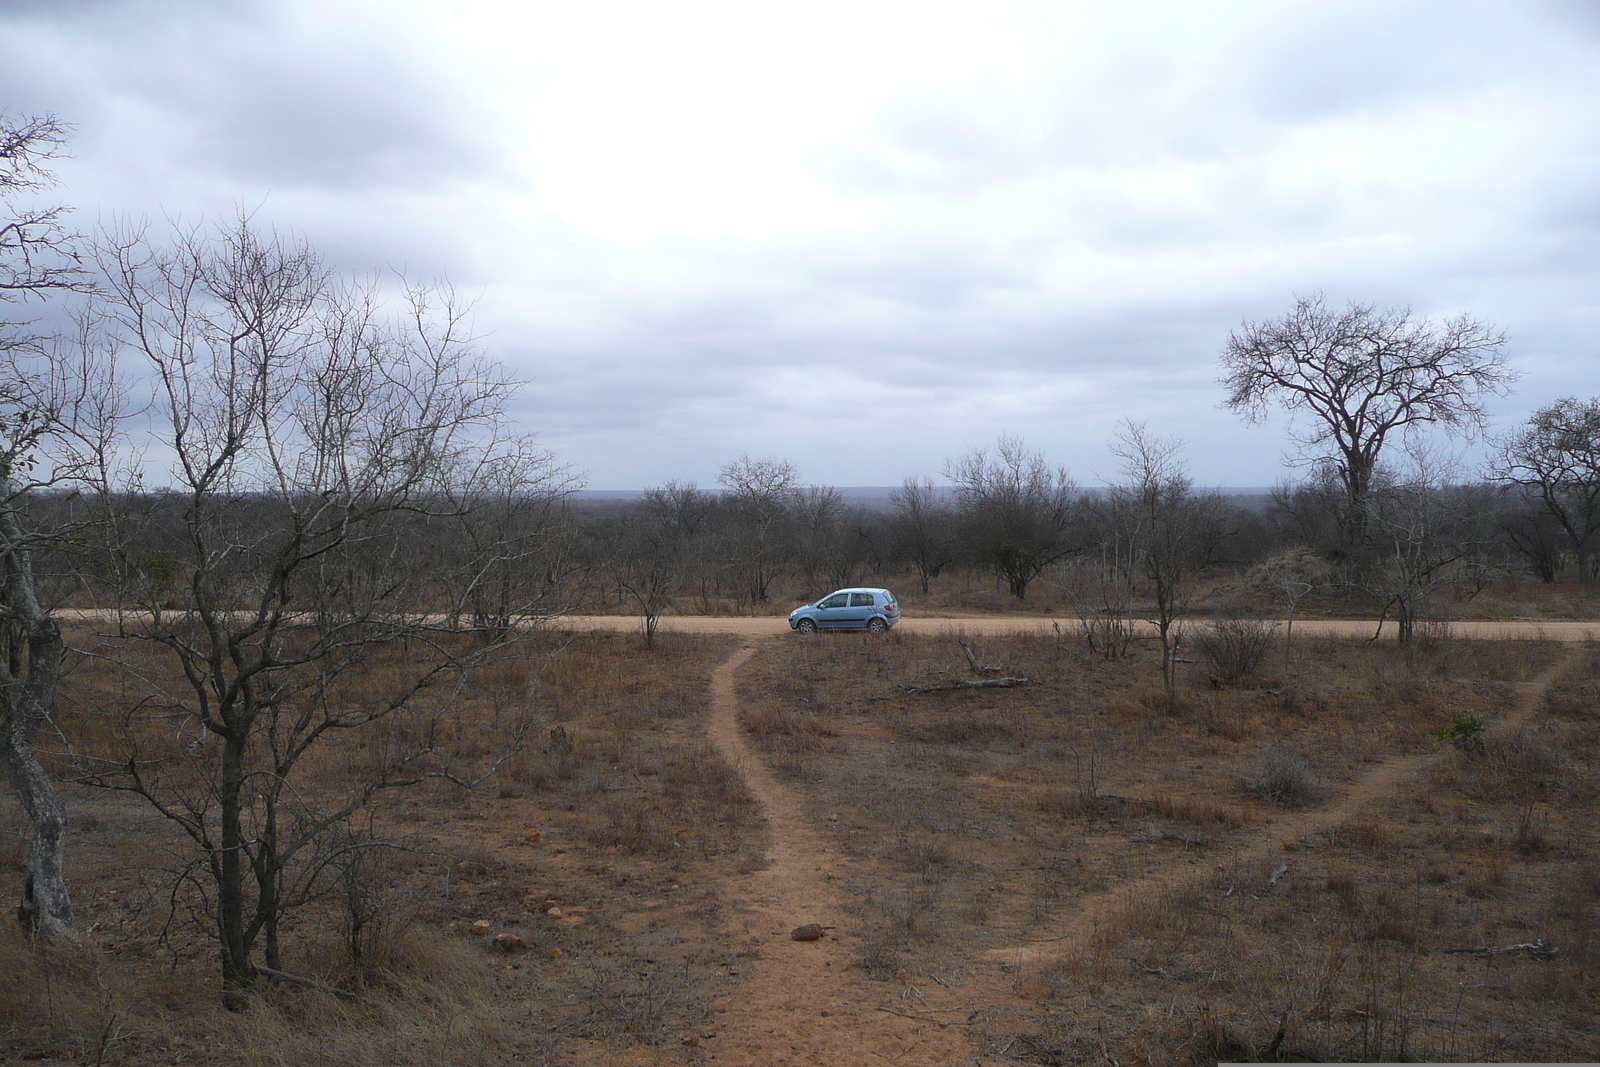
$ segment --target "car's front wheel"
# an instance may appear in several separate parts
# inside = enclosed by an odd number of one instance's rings
[[[867,628],[869,632],[879,634],[885,633],[889,629],[887,621],[880,617],[874,617],[868,621]]]
[[[799,621],[796,626],[796,630],[803,635],[807,635],[816,634],[818,627],[814,620],[807,618]]]

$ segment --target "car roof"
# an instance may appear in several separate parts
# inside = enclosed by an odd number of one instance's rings
[[[865,592],[882,593],[893,596],[888,589],[880,587],[844,587],[833,591],[830,596],[837,593],[854,592]]]

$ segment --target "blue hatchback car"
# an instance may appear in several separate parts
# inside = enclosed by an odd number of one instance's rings
[[[802,634],[811,634],[820,629],[863,629],[873,632],[886,632],[899,621],[900,613],[896,600],[890,590],[879,588],[848,588],[835,591],[817,602],[795,609],[787,618],[791,629]]]

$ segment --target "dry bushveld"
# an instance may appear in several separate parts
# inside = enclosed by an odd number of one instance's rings
[[[1189,647],[1175,704],[1168,704],[1152,648],[1118,659],[1092,654],[1064,627],[1060,636],[995,638],[826,636],[762,641],[735,679],[741,729],[820,834],[841,913],[823,917],[850,954],[852,987],[877,1000],[862,1017],[965,1040],[964,1052],[909,1039],[900,1063],[1205,1064],[1219,1060],[1594,1060],[1600,1057],[1600,792],[1600,649],[1532,641],[1464,642],[1440,631],[1408,650],[1387,642],[1298,640],[1289,663],[1278,639],[1255,671],[1228,685]],[[180,877],[192,848],[139,798],[73,785],[69,875],[87,948],[40,950],[13,924],[0,924],[0,1045],[10,1058],[46,1063],[406,1064],[814,1062],[753,1054],[761,1032],[737,1033],[727,1006],[782,978],[787,939],[755,945],[740,926],[741,891],[769,845],[760,802],[707,734],[712,671],[738,647],[727,638],[537,634],[489,665],[448,721],[441,749],[466,762],[492,757],[514,719],[525,726],[523,746],[473,791],[443,780],[379,795],[343,832],[383,842],[292,917],[286,931],[285,968],[300,980],[264,982],[248,1011],[222,1011],[201,883]],[[61,775],[119,744],[125,678],[96,660],[79,660],[63,694]],[[372,759],[382,737],[350,735],[318,753],[305,788],[335,792]],[[19,893],[22,817],[4,800],[0,893]]]
[[[219,1008],[218,966],[196,881],[175,879],[193,852],[188,843],[142,801],[120,793],[72,788],[69,880],[90,950],[37,953],[14,924],[0,924],[0,953],[8,980],[0,990],[0,1049],[34,1061],[71,1063],[414,1064],[562,1063],[587,1051],[662,1044],[704,1023],[737,976],[741,948],[721,933],[725,877],[760,860],[762,828],[741,781],[704,741],[709,671],[732,647],[725,640],[662,638],[648,651],[633,637],[541,635],[525,642],[479,674],[444,743],[454,754],[470,757],[499,742],[511,708],[531,710],[525,745],[474,792],[443,780],[379,796],[348,832],[378,834],[387,846],[362,852],[362,866],[296,914],[286,935],[285,969],[313,983],[264,983],[252,1009],[234,1015]],[[321,752],[310,779],[333,791],[384,739],[353,736]],[[67,712],[62,723],[75,752],[97,752],[120,737],[114,716]],[[16,897],[24,858],[21,814],[6,797],[2,891]],[[70,707],[108,706],[102,691],[115,683],[97,663],[81,663],[66,691]]]
[[[861,969],[911,991],[902,1000],[969,1026],[975,1055],[1002,1063],[1192,1063],[1256,1059],[1594,1060],[1600,1053],[1600,981],[1591,929],[1600,913],[1596,653],[1535,642],[1432,642],[1413,650],[1346,640],[1301,643],[1287,677],[1281,663],[1232,688],[1215,687],[1197,664],[1176,708],[1166,704],[1151,651],[1121,661],[1088,657],[1074,640],[1011,638],[968,642],[977,673],[956,640],[894,638],[772,643],[750,667],[742,694],[745,724],[845,855]],[[1489,724],[1482,746],[1455,746],[1435,734],[1474,716]],[[1003,689],[954,687],[982,677],[1028,677],[1030,685]]]

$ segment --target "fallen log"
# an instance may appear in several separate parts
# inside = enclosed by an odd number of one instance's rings
[[[1027,677],[1016,676],[987,679],[952,679],[940,684],[925,686],[903,685],[896,688],[906,693],[922,693],[960,689],[1014,688],[1030,684]]]
[[[1530,958],[1547,960],[1552,959],[1558,954],[1558,950],[1540,939],[1531,942],[1496,947],[1484,946],[1469,948],[1441,949],[1444,954],[1466,955],[1481,958],[1505,955],[1521,955]]]
[[[1186,850],[1190,847],[1203,847],[1210,843],[1208,839],[1190,836],[1168,830],[1140,832],[1131,836],[1130,841],[1137,843],[1158,843],[1166,841],[1171,841],[1183,844]]]

